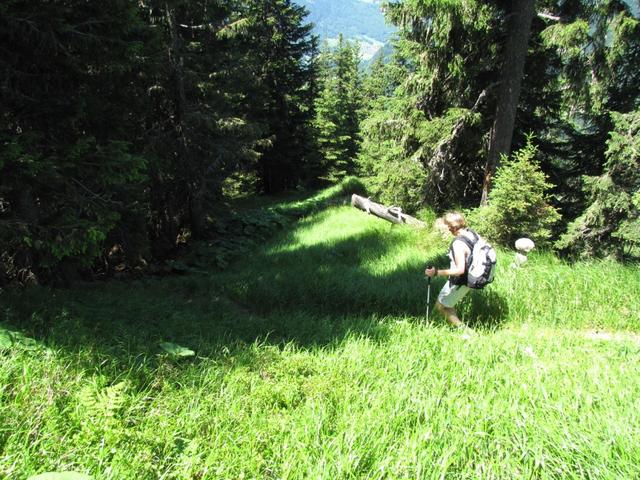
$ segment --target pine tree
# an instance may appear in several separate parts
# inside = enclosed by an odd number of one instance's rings
[[[200,237],[207,234],[207,214],[221,199],[223,181],[245,163],[254,162],[257,154],[253,148],[261,136],[260,127],[250,120],[240,79],[247,74],[242,58],[248,52],[242,48],[243,25],[246,21],[233,3],[213,0],[189,1],[174,0],[161,2],[150,2],[147,6],[148,22],[162,28],[158,34],[157,43],[163,46],[153,67],[152,102],[153,107],[147,119],[150,140],[147,151],[155,158],[150,170],[151,184],[150,195],[154,252],[161,256],[175,247],[177,237],[183,230]]]
[[[253,73],[250,78],[256,85],[251,91],[252,117],[263,125],[267,140],[260,148],[259,175],[264,193],[273,193],[297,186],[305,179],[307,170],[313,168],[315,146],[313,140],[311,124],[314,115],[313,102],[316,95],[315,78],[317,47],[317,39],[311,35],[312,25],[305,23],[307,10],[289,0],[250,0],[247,4],[244,14],[249,24],[247,34],[247,51],[250,56]]]
[[[492,241],[508,246],[521,237],[532,238],[538,246],[549,246],[554,227],[560,219],[560,215],[556,208],[551,205],[549,191],[552,186],[537,161],[538,150],[530,137],[526,146],[516,152],[510,157],[504,157],[501,166],[497,169],[494,186],[489,193],[488,204],[481,206],[468,214],[470,222]]]
[[[511,9],[508,14],[508,29],[502,62],[500,84],[494,121],[491,131],[490,142],[484,171],[481,204],[486,204],[494,173],[502,155],[509,155],[510,151],[517,109],[519,101],[523,72],[528,49],[528,45],[534,11],[534,0],[516,0],[511,3]]]
[[[209,218],[223,199],[223,186],[259,169],[266,189],[274,191],[310,178],[318,171],[311,128],[315,90],[315,41],[304,21],[305,10],[285,0],[196,0],[144,0],[137,2],[118,0],[103,5],[92,2],[57,2],[42,4],[11,0],[0,5],[0,41],[16,48],[0,50],[0,63],[7,74],[0,86],[4,111],[0,115],[0,241],[0,282],[19,273],[43,278],[90,267],[99,259],[108,264],[115,258],[107,251],[118,252],[117,258],[131,263],[141,254],[165,258],[182,238],[208,235]]]
[[[149,35],[138,17],[136,6],[127,0],[116,0],[108,3],[4,2],[0,7],[0,42],[13,47],[0,49],[0,62],[5,73],[0,91],[3,111],[0,117],[0,236],[2,245],[0,270],[43,280],[62,270],[64,277],[71,278],[77,270],[89,267],[99,255],[107,237],[116,234],[126,223],[139,223],[144,215],[140,205],[146,162],[135,150],[137,125],[135,118],[145,92],[137,79],[143,66],[140,60],[143,42]],[[136,233],[118,234],[117,241],[131,253],[136,251]]]
[[[567,232],[558,243],[558,247],[572,253],[588,257],[599,256],[611,256],[619,260],[629,256],[640,257],[640,110],[626,114],[612,113],[614,128],[607,143],[605,171],[601,176],[584,177],[585,185],[588,195],[589,205],[583,214],[570,224]]]
[[[515,150],[525,145],[527,133],[534,132],[539,143],[541,166],[558,186],[555,192],[562,201],[563,213],[572,216],[580,209],[579,175],[600,173],[604,160],[604,143],[611,128],[608,114],[610,110],[625,112],[637,105],[638,69],[631,67],[639,53],[637,21],[630,14],[628,5],[614,0],[563,2],[537,2],[527,49],[519,48],[517,58],[526,60],[519,101],[503,97],[510,108],[496,109],[505,79],[519,77],[504,72],[512,64],[503,60],[508,45],[515,45],[508,33],[523,33],[522,29],[509,27],[513,2],[450,1],[438,2],[408,1],[387,3],[387,17],[400,28],[395,56],[406,72],[397,91],[396,112],[376,129],[367,129],[366,144],[390,140],[401,149],[399,153],[409,172],[419,163],[426,177],[423,187],[423,200],[441,208],[457,204],[474,204],[480,200],[484,166],[489,152],[489,134],[499,118],[505,118],[496,111],[515,112],[512,144]],[[510,137],[511,126],[493,140]],[[495,144],[491,151],[493,156],[506,149]]]
[[[316,103],[316,117],[314,123],[317,132],[319,149],[324,159],[324,169],[327,173],[327,177],[332,180],[343,177],[354,172],[354,163],[359,147],[359,114],[362,102],[358,54],[357,46],[345,41],[341,34],[337,46],[333,52],[326,48],[321,57],[323,65],[320,83],[322,89]]]
[[[359,176],[365,179],[368,191],[373,197],[386,204],[401,206],[405,211],[413,213],[423,206],[425,186],[427,181],[424,167],[417,157],[407,159],[404,141],[419,135],[415,128],[415,123],[405,117],[408,111],[415,111],[415,97],[406,96],[401,87],[409,73],[404,58],[399,54],[395,54],[389,62],[376,61],[362,83],[366,101],[363,111],[363,119],[361,124],[362,142],[357,161]]]
[[[396,62],[404,72],[401,84],[396,90],[395,113],[377,129],[369,130],[375,135],[386,137],[400,148],[393,162],[395,171],[406,171],[406,177],[420,173],[411,188],[413,203],[417,199],[443,207],[455,203],[469,203],[479,196],[481,175],[479,160],[492,119],[489,114],[498,73],[498,50],[496,46],[504,31],[504,13],[495,3],[474,1],[430,2],[410,1],[388,4],[387,17],[399,27],[399,38],[396,44]]]

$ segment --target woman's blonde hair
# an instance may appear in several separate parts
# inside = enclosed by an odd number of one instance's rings
[[[462,228],[466,228],[467,226],[466,220],[462,213],[455,212],[449,212],[445,214],[443,218],[445,223],[449,229],[454,231],[458,230]]]

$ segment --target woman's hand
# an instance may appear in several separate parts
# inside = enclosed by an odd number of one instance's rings
[[[425,270],[425,275],[427,275],[429,277],[433,277],[437,275],[438,270],[434,267],[427,267]]]

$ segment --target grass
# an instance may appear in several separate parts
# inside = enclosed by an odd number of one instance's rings
[[[44,471],[76,470],[90,474],[96,479],[431,478],[639,478],[640,449],[640,278],[637,267],[601,262],[570,264],[545,253],[533,254],[523,269],[510,268],[512,252],[500,251],[496,282],[465,300],[460,313],[477,331],[469,340],[447,327],[435,313],[426,319],[426,284],[421,273],[426,263],[442,264],[447,244],[434,233],[395,227],[348,207],[335,206],[316,211],[222,270],[205,268],[203,273],[81,285],[69,290],[38,289],[1,293],[0,345],[12,345],[0,351],[0,478],[22,479]],[[192,358],[171,357],[158,347],[165,340],[195,350]],[[432,300],[442,282],[432,285]]]

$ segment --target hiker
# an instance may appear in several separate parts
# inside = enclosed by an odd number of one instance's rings
[[[450,260],[450,265],[449,269],[426,268],[425,273],[428,277],[445,276],[449,277],[439,294],[436,303],[436,307],[440,313],[444,315],[449,323],[456,327],[465,327],[464,323],[460,320],[454,306],[467,294],[470,289],[467,285],[467,260],[471,253],[471,249],[460,237],[467,237],[472,243],[475,239],[473,234],[467,227],[466,220],[460,212],[449,212],[443,218],[444,225],[454,237],[448,252]]]

